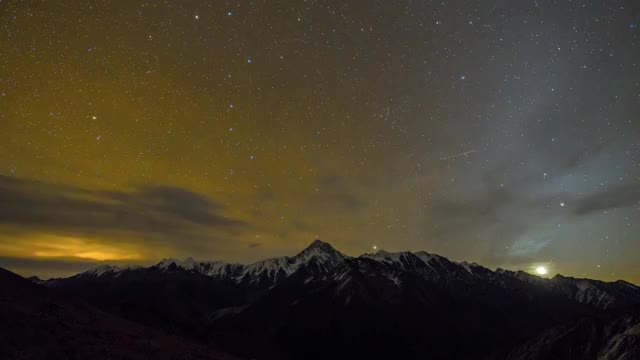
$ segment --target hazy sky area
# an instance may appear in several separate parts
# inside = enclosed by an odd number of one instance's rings
[[[640,282],[640,1],[624,1],[414,1],[30,1],[0,0],[0,265],[24,275],[61,276],[84,270],[97,262],[151,264],[168,257],[249,262],[273,256],[293,255],[318,237],[351,256],[373,251],[373,246],[390,251],[423,250],[458,260],[474,261],[491,268],[531,270],[543,265],[553,274]]]

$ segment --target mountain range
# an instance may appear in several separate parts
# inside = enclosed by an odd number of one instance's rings
[[[638,322],[640,287],[624,281],[609,282],[558,276],[547,280],[521,271],[491,270],[475,263],[457,262],[426,252],[379,252],[353,257],[343,254],[325,242],[316,240],[296,256],[273,258],[246,265],[227,262],[166,259],[151,267],[100,266],[68,278],[32,281],[33,286],[88,304],[111,316],[213,349],[221,349],[242,358],[271,359],[379,358],[482,359],[636,359],[640,345],[640,326]]]

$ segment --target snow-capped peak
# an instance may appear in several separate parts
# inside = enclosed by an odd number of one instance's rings
[[[106,265],[100,265],[90,269],[80,274],[96,276],[98,277],[104,274],[109,273],[119,273],[123,271],[142,268],[137,265],[129,266],[125,266],[121,267],[113,265],[109,265],[105,264]]]
[[[266,278],[273,282],[277,282],[280,278],[287,277],[294,273],[303,266],[309,266],[308,269],[313,268],[313,271],[325,272],[340,264],[347,256],[334,249],[330,244],[316,239],[306,248],[298,254],[292,257],[281,257],[268,259],[245,266],[243,276],[250,275],[255,282],[262,278]]]
[[[231,264],[220,261],[199,262],[192,258],[188,258],[182,261],[174,258],[164,258],[155,267],[166,270],[172,265],[181,269],[194,271],[220,279],[229,279],[239,282],[248,282],[253,283],[265,281],[274,283],[291,275],[304,265],[309,265],[315,271],[327,271],[340,264],[347,256],[334,249],[330,244],[316,239],[306,248],[298,254],[292,257],[285,256],[267,259],[245,265],[239,264]]]
[[[348,257],[341,253],[334,248],[328,243],[316,239],[306,248],[298,254],[292,258],[294,263],[303,263],[308,261],[313,258],[323,261],[329,261],[333,262],[340,261]]]
[[[178,265],[182,262],[178,259],[174,258],[163,258],[156,266],[160,268],[166,268],[173,264]]]
[[[86,274],[90,274],[92,275],[99,276],[105,273],[112,272],[116,272],[120,271],[120,268],[116,266],[110,265],[100,265],[95,267],[84,272]]]
[[[188,270],[195,269],[199,265],[203,263],[197,261],[191,257],[189,257],[184,260],[180,260],[175,258],[164,258],[155,266],[159,268],[165,269],[174,264],[179,267]]]

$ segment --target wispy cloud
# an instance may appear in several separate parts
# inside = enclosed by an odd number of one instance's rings
[[[14,248],[13,254],[18,254],[36,245],[31,252],[32,256],[37,251],[58,256],[65,256],[64,249],[72,249],[74,253],[66,255],[101,259],[90,255],[96,251],[105,256],[109,254],[120,254],[119,258],[126,258],[127,251],[151,249],[155,246],[167,249],[178,248],[186,252],[195,253],[203,249],[211,249],[231,241],[250,227],[247,222],[224,215],[224,206],[207,196],[177,187],[145,185],[117,191],[90,190],[79,187],[5,176],[0,176],[0,244],[5,252]]]

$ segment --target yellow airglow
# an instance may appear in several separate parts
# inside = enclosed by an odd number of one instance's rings
[[[0,252],[7,253],[8,255],[22,257],[29,256],[39,258],[76,258],[86,260],[106,261],[109,260],[135,260],[142,259],[144,256],[137,248],[128,244],[111,244],[104,240],[63,236],[59,236],[46,234],[42,234],[26,238],[24,238],[10,246],[3,246],[0,242]]]

